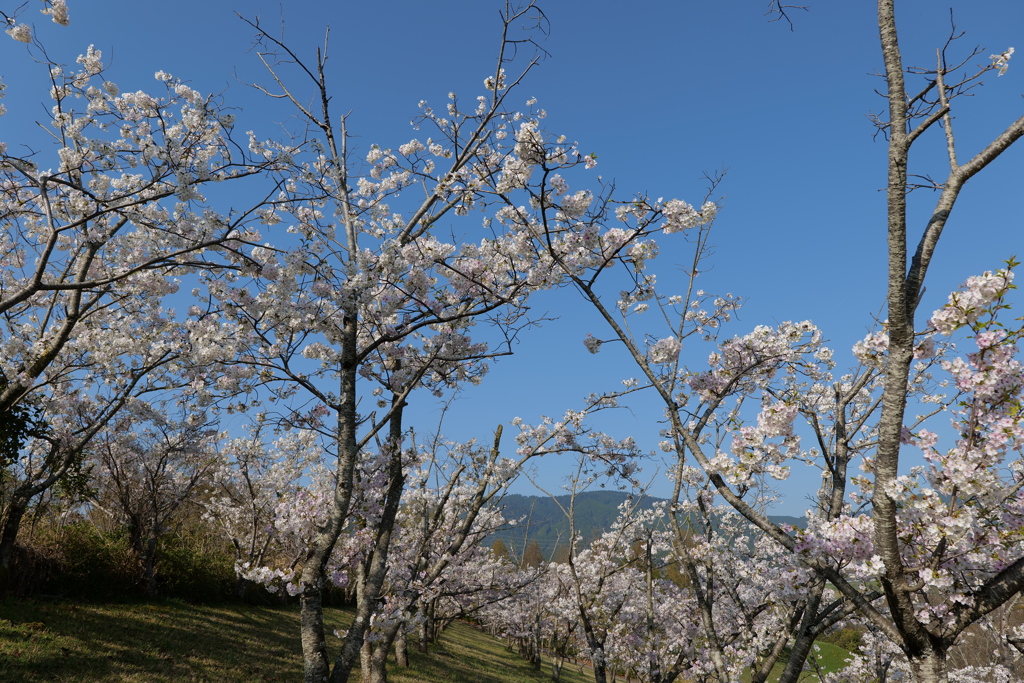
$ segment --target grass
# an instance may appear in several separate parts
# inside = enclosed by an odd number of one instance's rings
[[[301,654],[298,638],[298,608],[193,605],[180,602],[149,604],[75,604],[11,599],[0,603],[0,680],[11,683],[60,682],[124,682],[153,683],[189,681],[234,682],[292,681],[301,679]],[[398,683],[537,683],[550,680],[550,664],[538,673],[499,642],[465,624],[452,625],[426,656],[411,650],[411,668],[389,667],[389,680]],[[345,627],[346,613],[330,609],[325,616],[328,632]],[[574,666],[566,665],[561,681],[576,683],[593,680]]]
[[[9,599],[0,603],[0,681],[11,683],[62,682],[130,683],[213,682],[240,682],[292,681],[301,679],[301,654],[298,638],[298,611],[296,607],[210,606],[176,602],[133,604],[66,603]],[[426,656],[410,647],[411,668],[388,667],[391,683],[537,683],[550,680],[550,661],[538,673],[502,643],[468,625],[457,623],[447,630]],[[820,641],[817,658],[824,671],[841,669],[849,652],[835,645]],[[593,673],[567,662],[560,679],[565,683],[590,683]],[[328,610],[325,616],[328,632],[347,627],[348,614],[339,610]],[[802,681],[816,681],[817,677],[808,674]],[[773,680],[777,679],[783,667],[777,666]]]
[[[823,673],[832,673],[846,667],[846,660],[852,656],[849,651],[837,645],[822,641],[816,642],[817,650],[812,652],[809,659],[816,658],[817,663]],[[774,667],[768,679],[769,683],[774,683],[778,681],[786,665],[780,663]],[[804,671],[799,678],[801,683],[817,683],[820,678],[812,671]]]
[[[817,642],[818,649],[816,653],[812,652],[812,656],[816,656],[818,664],[824,673],[833,673],[845,667],[847,663],[846,660],[853,656],[851,652],[835,644],[826,642]]]
[[[438,681],[457,683],[533,683],[543,681],[550,683],[551,662],[545,661],[540,672],[533,670],[527,662],[505,648],[503,643],[466,624],[455,624],[449,628],[427,656],[410,653],[411,665],[410,669],[389,668],[389,681],[395,683],[431,683]],[[593,683],[593,674],[589,671],[581,671],[580,667],[567,663],[563,669],[561,679],[562,683]]]

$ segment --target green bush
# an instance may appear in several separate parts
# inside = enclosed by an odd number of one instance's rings
[[[851,652],[857,652],[865,629],[850,626],[834,630],[818,639],[835,645]]]
[[[146,596],[139,563],[124,530],[102,531],[89,521],[79,521],[59,528],[41,528],[19,541],[14,556],[10,575],[5,587],[7,592],[24,596],[47,596],[101,600],[135,600]],[[157,592],[159,596],[205,602],[229,600],[234,596],[236,581],[231,550],[211,536],[201,525],[191,525],[161,538],[156,559]]]
[[[79,522],[65,528],[64,536],[61,540],[64,580],[68,583],[69,590],[80,596],[102,598],[134,597],[139,580],[138,568],[127,535],[118,531],[104,533],[88,522]],[[125,587],[131,587],[126,594]]]
[[[135,561],[126,537],[119,533],[104,533],[88,522],[80,521],[55,529],[39,530],[31,538],[19,543],[14,554],[8,590],[21,595],[43,595],[110,600],[135,597],[138,574]]]
[[[0,588],[4,594],[11,594],[23,596],[31,596],[45,593],[48,586],[53,583],[52,577],[60,574],[60,564],[59,548],[35,544],[29,545],[19,543],[14,546],[9,572],[0,575]]]
[[[161,596],[181,598],[188,600],[204,602],[230,600],[234,595],[236,580],[232,555],[225,549],[209,542],[209,538],[195,530],[190,530],[166,536],[161,541],[157,556],[157,590]]]

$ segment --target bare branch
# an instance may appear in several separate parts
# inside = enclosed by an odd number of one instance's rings
[[[769,22],[773,22],[783,20],[789,25],[791,31],[794,31],[794,25],[788,13],[789,10],[798,10],[809,11],[809,6],[784,4],[782,0],[770,0],[768,8],[764,16],[770,16]]]

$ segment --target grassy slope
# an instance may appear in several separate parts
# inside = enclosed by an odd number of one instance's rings
[[[846,667],[846,659],[852,656],[850,652],[836,645],[825,642],[817,642],[817,652],[811,655],[816,658],[818,665],[823,673],[832,673]],[[778,664],[773,669],[769,679],[769,683],[776,683],[784,670],[784,665]],[[816,674],[810,671],[805,671],[800,678],[801,683],[813,683],[819,680]]]
[[[467,625],[455,624],[442,637],[440,643],[432,647],[431,653],[426,657],[411,653],[412,665],[409,669],[389,668],[389,682],[394,683],[433,683],[437,681],[465,683],[533,683],[543,681],[550,683],[550,663],[545,661],[542,672],[533,671],[526,662],[506,649],[502,643]],[[592,683],[593,675],[589,670],[584,673],[576,666],[567,663],[560,678],[563,683]]]
[[[173,602],[164,604],[76,604],[10,600],[0,603],[0,681],[12,683],[59,682],[168,682],[188,681],[233,682],[295,681],[301,677],[297,608],[201,606]],[[455,624],[425,656],[410,651],[411,669],[389,668],[391,683],[536,683],[549,680],[550,666],[546,661],[543,672],[536,672],[499,642],[465,624]],[[823,642],[817,655],[826,671],[841,669],[847,651]],[[568,663],[561,678],[564,683],[591,682],[592,674]],[[345,627],[348,616],[333,609],[327,613],[327,631]],[[817,680],[812,674],[804,680]]]
[[[198,606],[181,603],[118,605],[57,603],[11,600],[0,603],[0,682],[172,682],[187,681],[234,682],[293,681],[302,678],[297,609],[226,606]],[[549,666],[541,673],[530,670],[526,663],[494,640],[468,626],[456,624],[426,656],[411,651],[412,668],[406,670],[391,667],[389,679],[395,683],[532,683],[549,680]],[[332,610],[328,615],[328,632],[344,627],[345,614]],[[567,683],[581,683],[592,679],[567,666],[562,678]]]
[[[818,645],[818,651],[816,654],[818,664],[825,673],[832,673],[838,671],[847,665],[847,660],[852,657],[851,652],[834,644],[821,641]]]

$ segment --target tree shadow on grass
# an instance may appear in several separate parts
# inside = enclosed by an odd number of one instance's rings
[[[13,600],[0,604],[0,680],[13,682],[58,681],[290,681],[301,677],[301,650],[298,638],[298,613],[296,608],[221,606],[199,606],[180,603],[125,605],[68,604]],[[328,631],[341,627],[338,613],[328,619]]]
[[[13,599],[0,603],[0,681],[7,683],[77,682],[102,683],[177,683],[183,681],[253,683],[302,680],[302,668],[297,607],[261,607],[230,605],[195,605],[179,602],[134,604],[63,603]],[[550,679],[550,663],[540,673],[496,640],[466,624],[454,624],[427,655],[411,652],[412,668],[388,667],[391,683],[534,683]],[[351,615],[339,610],[325,611],[326,633],[347,628]],[[575,683],[590,680],[567,669],[563,674],[563,683]],[[332,657],[341,642],[328,636]]]
[[[456,623],[446,630],[439,643],[432,645],[428,655],[410,653],[411,666],[408,670],[389,666],[389,680],[393,683],[431,683],[436,680],[452,683],[531,683],[550,680],[550,662],[545,661],[543,671],[536,671],[523,659],[507,650],[503,643],[467,624]],[[562,683],[588,683],[593,680],[567,668],[563,672]]]

